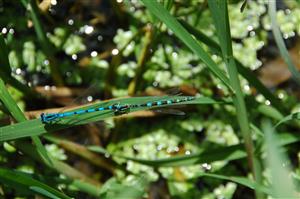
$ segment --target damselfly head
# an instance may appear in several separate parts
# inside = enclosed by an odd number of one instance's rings
[[[116,115],[119,115],[126,114],[130,112],[130,108],[129,104],[125,104],[123,105],[117,104],[119,105],[115,106],[116,107],[114,111],[115,116]]]
[[[40,116],[41,120],[43,123],[47,123],[52,121],[58,118],[59,116],[59,114],[57,113],[52,113],[48,114],[42,113]]]

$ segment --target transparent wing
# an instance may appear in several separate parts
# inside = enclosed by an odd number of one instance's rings
[[[61,109],[59,112],[60,113],[64,112],[65,110],[73,106],[78,106],[80,104],[85,104],[89,102],[92,102],[94,100],[92,96],[94,94],[97,87],[97,82],[95,83],[90,86],[82,93],[77,97],[72,100],[69,104],[69,105]]]
[[[182,93],[179,87],[175,87],[170,89],[169,89],[165,91],[166,95],[171,96],[178,96],[182,95]]]
[[[164,108],[162,109],[151,109],[151,111],[152,111],[163,114],[169,114],[182,116],[185,115],[185,112],[182,111],[177,109]]]

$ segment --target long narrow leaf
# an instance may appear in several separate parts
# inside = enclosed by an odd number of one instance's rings
[[[7,90],[3,81],[0,78],[0,99],[3,103],[7,110],[9,111],[13,118],[14,118],[19,122],[25,122],[26,120],[25,116],[24,115],[17,105],[16,103]],[[37,149],[39,152],[42,158],[49,164],[51,164],[51,161],[48,155],[46,150],[42,144],[40,139],[38,137],[34,136],[32,136],[32,138],[37,147]],[[0,141],[4,135],[0,130]]]
[[[41,135],[45,133],[67,128],[77,125],[80,125],[105,119],[106,118],[114,116],[113,111],[99,111],[97,112],[71,116],[60,120],[54,121],[51,123],[42,123],[40,119],[36,119],[23,122],[12,125],[6,126],[0,128],[0,141],[14,140],[25,137]],[[118,103],[125,104],[132,104],[150,101],[154,101],[164,99],[167,97],[132,97],[134,98],[117,99],[105,102],[101,102],[87,107],[85,108],[90,108],[105,107],[114,104]],[[224,103],[224,101],[217,101],[213,99],[206,97],[198,97],[194,100],[180,103],[181,104],[211,104]],[[141,108],[132,109],[131,112],[150,109],[147,107],[139,107]],[[176,96],[175,98],[185,98],[185,96]],[[168,99],[172,99],[172,97],[168,95]],[[163,105],[166,106],[173,106],[171,105]]]
[[[8,50],[7,50],[4,38],[2,34],[0,34],[0,63],[1,67],[0,72],[0,77],[9,76],[11,75],[11,70],[8,58]]]
[[[282,124],[292,120],[299,120],[300,118],[300,112],[295,112],[297,113],[293,113],[281,119],[275,126],[276,127],[277,127]]]
[[[63,80],[57,66],[56,61],[53,55],[54,55],[54,46],[50,42],[47,37],[40,20],[38,7],[35,0],[21,0],[21,1],[25,8],[27,8],[30,13],[34,26],[35,31],[40,44],[43,50],[50,62],[49,66],[51,70],[51,74],[53,79],[58,86],[62,86],[63,84]]]
[[[267,99],[271,102],[271,105],[275,107],[277,109],[284,112],[285,108],[283,103],[281,103],[279,99],[274,96],[261,82],[255,75],[251,70],[242,65],[241,61],[240,63],[235,57],[235,60],[238,72],[254,87]],[[221,55],[222,54],[221,49],[217,42],[213,40],[209,37],[199,30],[195,29],[195,28],[184,21],[183,20],[179,20],[180,23],[192,34],[200,41],[207,45],[213,52],[219,55]]]
[[[102,147],[96,146],[89,146],[88,149],[94,152],[106,155],[108,154],[113,157],[123,158],[129,160],[142,164],[155,167],[167,167],[184,166],[205,163],[210,163],[216,161],[229,161],[241,159],[247,157],[247,155],[243,148],[243,145],[240,144],[238,145],[224,147],[220,147],[215,149],[209,149],[199,153],[188,155],[178,156],[166,158],[152,160],[148,160],[144,159],[125,156],[121,154],[117,153],[110,153]],[[279,134],[280,141],[279,146],[285,146],[289,144],[295,143],[300,141],[300,135],[286,133]]]
[[[281,55],[288,67],[295,81],[300,85],[300,74],[297,69],[294,65],[292,61],[286,48],[280,32],[279,28],[277,24],[276,15],[276,1],[269,1],[268,4],[268,8],[269,14],[271,21],[272,31],[274,35],[275,40],[278,47]]]
[[[4,38],[2,34],[0,34],[0,77],[1,79],[2,77],[3,81],[11,85],[22,92],[22,93],[26,95],[27,98],[31,98],[37,96],[39,95],[36,93],[30,88],[24,84],[22,83],[11,75],[11,69],[8,57],[8,49],[9,49],[5,42]]]
[[[64,183],[68,184],[73,185],[81,191],[84,192],[88,193],[94,196],[99,196],[99,189],[101,184],[97,181],[87,176],[80,171],[61,161],[54,159],[52,159],[53,165],[51,169],[55,170],[59,173],[65,176]],[[27,143],[22,140],[17,140],[18,148],[22,153],[26,155],[31,157],[31,159],[37,162],[42,163],[44,162],[39,158],[39,156],[38,152],[34,150],[34,147],[30,144]]]
[[[242,145],[234,145],[236,146],[222,147],[215,149],[213,149],[200,153],[189,155],[179,156],[154,160],[148,160],[137,158],[129,157],[118,154],[110,154],[110,155],[129,160],[142,164],[155,167],[169,167],[182,166],[198,164],[205,163],[210,163],[216,161],[224,160],[225,161],[229,161],[244,158],[246,157],[246,153],[243,149]],[[100,148],[96,146],[87,147],[92,151],[100,153],[109,154],[109,153],[102,148]]]
[[[291,171],[288,165],[289,165],[287,159],[278,146],[278,140],[274,133],[270,122],[266,120],[264,120],[262,126],[266,136],[266,149],[267,155],[266,164],[270,170],[271,178],[272,192],[272,196],[275,198],[298,198],[295,187],[292,181],[291,174],[290,176]]]
[[[251,180],[244,177],[234,176],[228,176],[217,174],[207,173],[203,173],[202,176],[215,178],[225,180],[231,181],[242,185],[252,189],[257,190],[266,194],[267,194],[271,193],[270,189],[264,186],[258,184],[254,181]]]
[[[167,27],[173,31],[175,35],[191,49],[207,66],[226,86],[232,90],[228,79],[222,70],[220,70],[216,64],[204,50],[198,43],[177,20],[172,16],[169,13],[161,4],[156,1],[142,0],[144,4],[150,11],[153,14],[163,22],[165,23]]]
[[[234,91],[233,101],[236,109],[237,114],[237,118],[244,140],[248,158],[248,164],[252,171],[255,176],[259,175],[259,172],[255,171],[254,160],[255,160],[254,155],[254,149],[250,129],[250,125],[247,114],[244,98],[241,87],[238,75],[236,64],[233,55],[231,36],[230,30],[228,13],[227,6],[227,2],[222,0],[214,1],[216,0],[209,0],[208,2],[211,13],[213,17],[216,28],[219,41],[222,52],[223,58],[226,64],[229,76],[230,82]]]
[[[32,178],[32,177],[25,173],[18,171],[13,171],[9,169],[4,168],[0,168],[0,182],[6,185],[10,185],[14,188],[19,189],[25,192],[29,192],[41,195],[49,198],[56,199],[61,199],[59,198],[66,199],[71,199],[71,198],[60,192],[41,182]]]

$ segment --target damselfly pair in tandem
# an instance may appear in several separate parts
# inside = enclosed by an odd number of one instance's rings
[[[150,109],[162,106],[166,106],[177,105],[181,103],[182,103],[195,100],[196,98],[192,96],[190,96],[172,97],[168,96],[168,99],[154,101],[150,101],[141,103],[129,104],[124,104],[118,103],[107,106],[80,110],[58,113],[48,113],[50,114],[42,113],[40,116],[41,121],[44,123],[50,123],[66,117],[83,114],[94,113],[92,112],[103,111],[112,111],[116,116],[119,115],[130,113],[132,109],[145,107]]]

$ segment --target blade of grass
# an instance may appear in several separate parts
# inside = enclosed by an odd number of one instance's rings
[[[238,144],[240,145],[236,145],[224,147],[220,147],[213,149],[210,148],[199,153],[188,155],[176,156],[168,158],[164,158],[152,160],[141,159],[141,158],[128,157],[118,153],[110,153],[105,149],[101,147],[97,146],[88,146],[87,148],[91,151],[105,155],[109,154],[110,156],[114,157],[122,158],[136,162],[142,164],[149,166],[158,167],[169,167],[184,166],[205,163],[210,163],[216,161],[229,161],[241,159],[247,157],[247,155],[243,148],[243,144]],[[279,146],[284,146],[295,143],[300,141],[300,135],[293,134],[289,133],[281,133],[279,135],[280,141]]]
[[[5,107],[10,113],[13,118],[19,122],[23,122],[26,121],[26,117],[25,116],[19,108],[16,103],[7,90],[3,81],[0,78],[0,99],[4,105]],[[43,160],[47,162],[47,164],[51,164],[51,162],[50,158],[49,158],[46,150],[42,144],[40,139],[36,136],[32,136],[32,140],[33,140],[37,147],[37,149],[40,155],[43,159]],[[3,136],[3,134],[0,130],[0,141]]]
[[[234,176],[228,176],[216,174],[210,173],[202,173],[201,176],[210,177],[225,180],[231,181],[239,184],[245,186],[254,190],[257,190],[263,193],[267,194],[271,193],[270,192],[269,188],[266,187],[262,185],[257,184],[256,182],[251,180],[244,177]]]
[[[3,103],[5,107],[10,113],[14,119],[20,122],[26,121],[26,119],[24,115],[17,105],[16,103],[10,95],[5,86],[4,82],[0,78],[0,99]],[[10,71],[11,73],[10,67],[11,69],[8,58],[7,48],[6,44],[2,35],[0,35],[0,49],[3,54],[1,54],[0,59],[0,64],[9,64],[7,66],[3,65],[3,68],[9,68],[9,70],[5,70],[6,74],[8,72],[10,73],[8,74],[3,75],[7,78],[4,78],[8,80],[11,82],[11,76]],[[36,145],[39,152],[42,158],[50,164],[51,163],[50,159],[47,154],[46,150],[38,137],[33,136],[32,139]],[[34,93],[30,90],[28,91],[30,91],[28,94]],[[0,134],[0,140],[2,135],[3,134]],[[0,71],[2,71],[2,67],[1,69]]]
[[[246,153],[243,149],[242,145],[233,145],[235,146],[224,147],[220,147],[216,149],[208,150],[203,152],[190,155],[186,155],[173,157],[169,158],[164,158],[153,160],[148,160],[137,158],[129,157],[119,154],[114,153],[112,154],[108,152],[104,149],[98,146],[89,146],[88,149],[94,152],[100,153],[103,154],[109,154],[116,157],[121,158],[125,158],[123,159],[129,160],[145,165],[156,167],[171,167],[191,165],[205,163],[211,163],[211,162],[223,160],[224,161],[229,161],[244,158],[246,157]]]
[[[169,29],[172,30],[174,34],[202,60],[212,72],[215,75],[232,91],[232,88],[230,84],[228,79],[222,70],[220,70],[216,64],[204,50],[198,43],[196,39],[194,39],[180,23],[172,16],[169,13],[161,4],[156,1],[154,1],[142,0],[142,1],[152,14],[153,14],[163,22],[164,22]]]
[[[250,124],[248,120],[247,112],[242,91],[239,80],[238,75],[237,69],[235,61],[233,57],[233,53],[231,41],[231,36],[229,24],[227,5],[227,2],[222,0],[217,1],[209,0],[208,3],[216,27],[218,38],[220,42],[223,58],[227,67],[230,83],[234,91],[233,102],[235,106],[237,114],[237,118],[244,140],[247,154],[248,162],[250,168],[254,176],[261,175],[255,170],[254,155],[254,149],[252,141],[250,128]]]
[[[2,34],[0,34],[0,63],[1,67],[0,74],[1,77],[6,76],[10,76],[11,74],[11,70],[8,58],[8,51],[6,47],[6,44],[4,38]]]
[[[143,40],[143,46],[141,50],[140,54],[138,58],[137,67],[135,76],[128,86],[128,94],[132,96],[132,95],[136,94],[136,91],[140,89],[138,88],[141,88],[143,84],[143,75],[146,69],[146,64],[145,64],[150,57],[150,50],[153,42],[154,32],[154,31],[150,24],[149,26],[147,26],[145,35],[142,40]]]
[[[71,116],[57,121],[52,123],[46,124],[42,123],[40,119],[36,119],[11,125],[0,127],[0,141],[4,141],[13,140],[25,137],[41,135],[50,132],[56,131],[62,129],[68,128],[76,125],[80,125],[102,120],[106,118],[114,116],[113,111],[103,111],[101,112],[97,112],[79,115]],[[149,101],[150,102],[159,100],[166,99],[166,97],[131,97],[133,98],[116,99],[104,102],[97,103],[84,108],[89,108],[106,107],[116,103],[127,104],[135,104]],[[215,104],[224,103],[224,101],[218,101],[211,98],[205,97],[197,97],[195,100],[181,103],[179,104]],[[150,109],[147,107],[141,107],[139,108],[131,109],[131,112]],[[167,96],[168,99],[179,98],[183,98],[187,96]],[[160,107],[173,106],[171,105],[166,105]],[[83,109],[82,107],[74,110]]]
[[[81,145],[71,141],[64,139],[63,139],[60,137],[53,136],[48,134],[49,135],[45,135],[44,138],[54,143],[68,151],[81,157],[84,158],[89,161],[93,164],[100,167],[105,169],[111,173],[114,174],[114,172],[116,165],[109,161],[109,159],[102,157],[90,151],[85,147]]]
[[[296,193],[297,193],[293,182],[290,174],[291,174],[287,157],[282,152],[278,146],[278,140],[274,133],[273,129],[269,120],[264,120],[262,124],[262,128],[265,133],[265,140],[267,156],[266,163],[267,167],[270,169],[272,189],[272,197],[277,198],[299,198]]]
[[[290,71],[294,80],[300,85],[300,74],[297,69],[294,65],[285,46],[284,42],[281,35],[280,30],[277,23],[276,16],[276,1],[268,1],[268,12],[271,22],[271,26],[275,41],[279,49],[280,53],[286,64],[287,64]]]
[[[34,193],[54,199],[60,199],[58,198],[67,199],[71,199],[71,198],[64,194],[41,182],[32,178],[30,175],[19,171],[12,171],[11,169],[1,168],[0,166],[0,182],[1,182],[6,185],[9,185],[17,190],[20,189],[25,192],[29,192]]]
[[[53,169],[69,178],[72,181],[77,179],[80,186],[81,184],[79,182],[84,182],[91,186],[86,187],[90,188],[89,192],[93,192],[93,190],[95,190],[100,187],[101,184],[97,181],[87,176],[78,170],[63,162],[55,159],[51,158],[52,163],[53,161],[53,166],[49,168]],[[38,153],[34,150],[33,146],[23,141],[19,140],[17,141],[19,145],[19,147],[18,148],[25,154],[31,157],[32,159],[33,160],[38,162],[43,163],[39,157]],[[97,194],[96,193],[95,191],[93,195]],[[83,184],[83,186],[87,186],[85,185]]]
[[[233,54],[231,37],[228,14],[227,1],[220,0],[218,1],[209,0],[208,3],[216,28],[219,41],[222,52],[222,56],[227,68],[231,85],[234,90],[233,102],[235,106],[237,115],[237,119],[243,136],[245,147],[247,154],[248,165],[252,173],[257,184],[262,184],[262,178],[261,165],[258,158],[255,156],[253,143],[251,135],[250,124],[248,118],[247,111],[239,79],[238,74],[236,63]],[[255,193],[257,198],[263,197],[262,193],[258,192],[255,188]]]
[[[278,110],[282,111],[284,114],[285,110],[285,105],[268,90],[255,75],[252,71],[244,66],[235,58],[235,60],[238,72],[253,86],[267,99],[270,101],[272,106],[273,106]],[[209,37],[207,36],[199,30],[195,29],[195,28],[184,21],[183,20],[179,20],[180,23],[192,34],[200,41],[207,45],[213,52],[221,56],[222,54],[221,49],[217,42],[213,40]]]
[[[295,112],[297,113],[293,113],[281,119],[275,126],[276,129],[279,125],[280,125],[289,121],[294,120],[299,120],[300,118],[300,112]]]
[[[263,105],[259,105],[257,108],[258,112],[262,113],[264,115],[274,119],[279,120],[283,119],[284,117],[281,113],[276,110],[278,109],[275,109],[271,106],[266,105],[262,104]]]
[[[5,42],[4,38],[2,34],[0,34],[0,76],[4,81],[5,82],[11,85],[20,91],[28,98],[32,98],[38,96],[39,98],[39,95],[37,93],[27,86],[23,84],[19,81],[13,77],[12,77],[11,73],[11,69],[8,57],[8,49],[9,49]]]
[[[54,49],[55,49],[51,43],[49,41],[44,30],[43,29],[42,24],[39,19],[40,19],[38,7],[35,0],[21,0],[21,1],[24,6],[30,13],[34,26],[34,28],[41,46],[43,51],[46,55],[50,62],[49,67],[50,65],[51,74],[54,81],[57,86],[63,86],[63,78],[62,78],[58,69],[57,62],[54,57]]]
[[[120,182],[119,182],[114,178],[111,179],[107,181],[101,189],[100,199],[104,199],[112,199],[110,198],[117,199],[138,199],[143,198],[143,196],[145,192],[146,186],[148,185],[148,181],[145,177],[141,176],[142,177],[137,177],[139,178],[133,185],[129,186]]]
[[[0,99],[5,107],[9,112],[14,119],[20,122],[26,121],[26,119],[22,112],[19,108],[16,103],[7,90],[4,82],[0,78]]]

